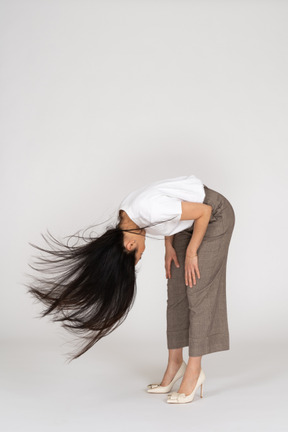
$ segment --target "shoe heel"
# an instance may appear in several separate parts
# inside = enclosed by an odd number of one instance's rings
[[[201,387],[200,398],[203,398],[203,384],[202,382]]]

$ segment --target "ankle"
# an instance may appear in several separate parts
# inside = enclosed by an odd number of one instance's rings
[[[179,358],[175,359],[168,359],[168,365],[175,366],[180,366],[182,364],[183,360],[183,358]]]
[[[194,375],[199,375],[201,371],[201,366],[199,367],[192,366],[192,367],[188,365],[187,366],[187,372],[189,372],[189,374]]]

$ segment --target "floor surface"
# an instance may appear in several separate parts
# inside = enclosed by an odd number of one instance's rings
[[[40,432],[53,431],[57,432],[102,431],[132,432],[151,431],[232,431],[267,431],[283,432],[288,430],[287,395],[288,374],[287,369],[287,346],[280,342],[233,341],[233,347],[229,350],[202,356],[202,367],[206,375],[206,380],[203,388],[204,396],[201,400],[199,388],[192,403],[173,405],[166,403],[167,396],[146,393],[146,384],[157,382],[162,377],[166,367],[166,348],[158,343],[153,346],[150,341],[133,341],[109,342],[109,336],[105,342],[97,344],[79,359],[68,363],[57,342],[29,341],[1,341],[1,373],[0,428],[1,432]],[[181,379],[173,386],[173,392],[178,390]],[[184,360],[188,361],[188,350],[184,347]]]

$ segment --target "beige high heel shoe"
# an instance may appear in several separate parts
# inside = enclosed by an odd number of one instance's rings
[[[180,367],[172,380],[169,385],[165,386],[161,386],[160,384],[150,384],[147,386],[148,388],[147,392],[152,393],[159,393],[157,394],[167,393],[171,390],[175,382],[179,379],[184,376],[186,368],[187,365],[186,365],[185,361],[183,361]]]
[[[203,395],[203,384],[206,378],[204,372],[201,367],[201,370],[195,387],[191,394],[187,395],[184,393],[173,392],[168,395],[167,403],[183,403],[192,402],[197,389],[201,386],[201,391],[200,396],[202,399]]]

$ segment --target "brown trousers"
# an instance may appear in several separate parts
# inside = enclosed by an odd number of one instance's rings
[[[221,194],[204,185],[205,197],[203,202],[212,206],[212,214],[205,234],[197,252],[200,280],[196,274],[196,284],[192,283],[192,288],[185,285],[185,257],[186,249],[193,233],[194,225],[174,235],[173,244],[181,268],[176,267],[174,262],[171,263],[171,279],[167,279],[167,349],[174,349],[189,346],[189,356],[199,356],[210,353],[230,349],[226,297],[226,270],[229,245],[235,222],[235,214],[231,203]]]

